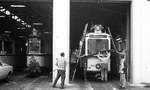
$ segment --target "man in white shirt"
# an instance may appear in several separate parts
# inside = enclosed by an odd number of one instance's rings
[[[66,66],[66,59],[64,58],[65,54],[62,52],[60,55],[61,57],[57,59],[56,63],[57,69],[57,75],[53,84],[53,88],[55,88],[55,86],[59,78],[61,77],[61,89],[65,88],[64,87],[65,78]]]
[[[103,81],[107,81],[108,79],[108,71],[110,71],[110,53],[106,50],[102,50],[102,52],[101,50],[97,56],[101,61],[101,80]]]

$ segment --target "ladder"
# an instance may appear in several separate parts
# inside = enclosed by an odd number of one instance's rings
[[[111,38],[112,43],[114,47],[116,53],[119,53],[119,51],[118,51],[113,38],[109,27],[107,29],[109,34]]]
[[[79,65],[77,65],[79,61],[80,59],[81,53],[83,46],[84,41],[86,36],[88,25],[88,23],[87,23],[84,28],[84,31],[81,39],[79,43],[79,52],[77,56],[78,56],[77,60],[77,64],[76,63],[75,70],[74,69],[72,79],[73,81],[76,73],[77,67]]]

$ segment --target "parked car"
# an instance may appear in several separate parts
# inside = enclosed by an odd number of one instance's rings
[[[9,80],[13,72],[13,67],[7,64],[0,61],[0,80],[4,79]]]

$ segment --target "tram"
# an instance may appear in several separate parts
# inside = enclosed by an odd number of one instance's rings
[[[104,81],[107,81],[108,79],[108,71],[109,73],[111,69],[110,68],[110,61],[111,51],[110,53],[111,45],[111,38],[110,34],[106,33],[106,28],[105,28],[101,25],[96,25],[92,26],[90,31],[92,32],[88,32],[85,34],[84,43],[83,45],[85,54],[81,59],[81,62],[84,67],[84,69],[86,73],[86,75],[91,75]]]
[[[15,68],[23,68],[27,65],[25,65],[26,61],[25,48],[24,42],[26,41],[19,39],[21,38],[16,38],[13,36],[7,33],[3,33],[5,34],[1,34],[0,37],[0,61],[4,61],[3,62],[8,64],[14,67]]]
[[[51,57],[52,57],[51,53],[50,40],[47,40],[50,38],[44,38],[40,37],[39,32],[37,30],[33,30],[32,33],[28,39],[26,43],[27,49],[27,66],[29,66],[31,62],[31,61],[36,60],[34,61],[38,63],[40,67],[45,68],[51,68],[52,64],[52,60]]]

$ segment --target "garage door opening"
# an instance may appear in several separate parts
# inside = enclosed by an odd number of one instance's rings
[[[129,51],[130,45],[130,4],[132,2],[71,2],[70,9],[70,50],[71,54],[77,49],[79,48],[79,43],[83,34],[84,28],[85,28],[85,24],[88,23],[89,26],[92,25],[100,24],[104,26],[109,27],[113,38],[118,51],[121,51],[123,46],[124,47],[125,47],[127,51],[127,63],[128,69],[127,78],[129,81],[130,77],[130,49]],[[118,74],[119,66],[119,58],[118,54],[114,51],[115,52],[111,52],[111,58],[110,56],[111,62],[111,70],[109,73],[109,80],[119,80],[119,72]],[[84,75],[82,70],[77,70],[76,74],[75,75],[75,79],[83,79],[85,75]],[[70,72],[71,78],[73,75],[74,67],[71,61],[70,66]],[[120,45],[117,41],[118,38],[122,38],[124,44]],[[113,50],[115,49],[113,43],[111,46],[111,50]]]

